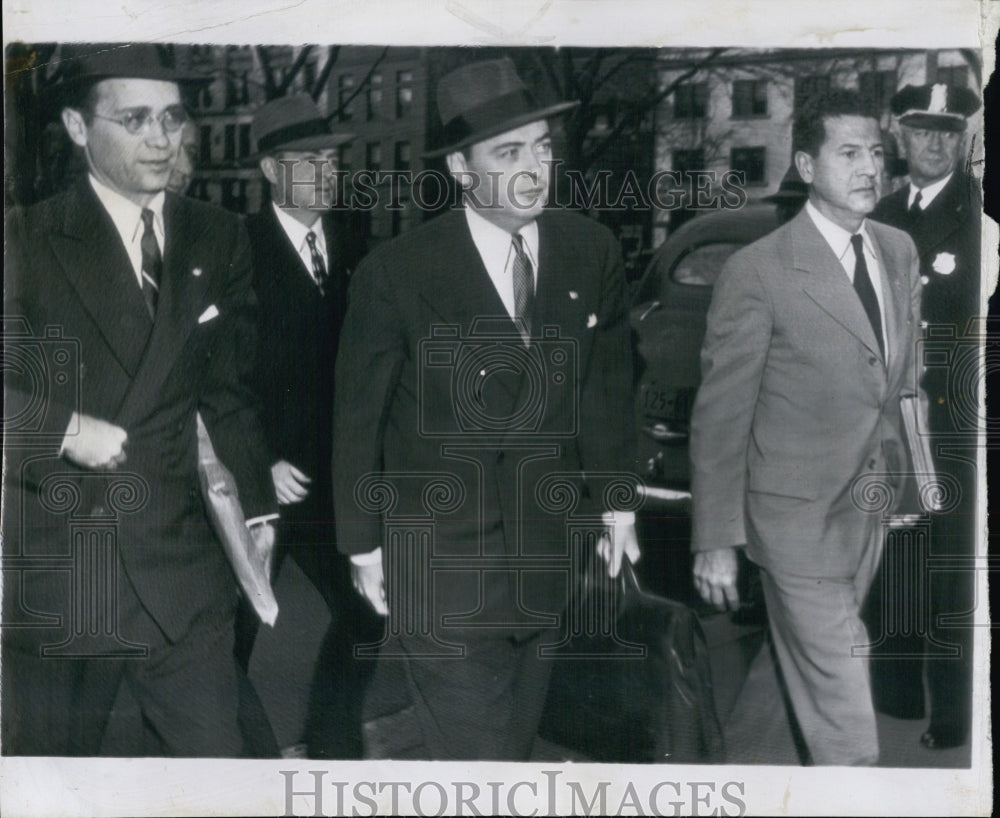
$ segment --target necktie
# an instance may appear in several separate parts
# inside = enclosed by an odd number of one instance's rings
[[[523,326],[522,336],[526,344],[530,344],[531,326],[530,316],[534,293],[534,285],[532,265],[523,247],[523,240],[520,234],[515,233],[512,237],[512,241],[514,253],[513,272],[513,280],[515,304],[515,317],[522,320]]]
[[[162,273],[162,257],[153,227],[154,214],[148,207],[141,210],[141,217],[144,227],[143,234],[140,241],[141,255],[142,291],[150,316],[154,318],[158,299],[158,294]]]
[[[921,211],[920,205],[922,198],[922,193],[918,190],[912,202],[909,207],[908,211],[911,216],[919,214]]]
[[[855,234],[850,237],[855,256],[854,287],[870,322],[881,351],[884,357],[884,346],[881,328],[881,318],[877,298],[868,270],[863,251],[863,241],[860,234]]]
[[[317,248],[317,237],[311,229],[306,236],[307,243],[309,247],[312,263],[314,277],[319,287],[321,294],[325,295],[325,291],[328,284],[328,274],[327,269],[322,257]]]

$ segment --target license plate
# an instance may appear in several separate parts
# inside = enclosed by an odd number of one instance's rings
[[[653,382],[643,386],[640,399],[642,410],[645,415],[669,421],[673,424],[687,426],[689,422],[696,389],[688,387],[666,387]]]

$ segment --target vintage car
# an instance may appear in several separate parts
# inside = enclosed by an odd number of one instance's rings
[[[683,507],[690,498],[689,425],[693,402],[700,378],[700,350],[706,330],[706,317],[715,280],[730,255],[779,226],[775,203],[759,202],[734,210],[722,210],[698,215],[671,234],[655,254],[633,292],[631,323],[637,338],[637,413],[639,429],[638,458],[639,473],[646,483],[646,507]]]

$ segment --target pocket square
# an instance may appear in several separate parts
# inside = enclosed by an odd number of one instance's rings
[[[219,311],[216,305],[212,304],[199,316],[198,323],[201,324],[213,319],[219,315]]]

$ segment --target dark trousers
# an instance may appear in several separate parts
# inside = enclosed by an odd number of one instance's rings
[[[940,471],[955,478],[961,490],[957,506],[949,512],[931,515],[927,551],[919,552],[891,543],[876,583],[866,619],[877,647],[871,663],[873,695],[877,710],[901,718],[922,718],[925,714],[924,672],[930,708],[930,730],[965,739],[971,724],[973,636],[971,613],[975,606],[975,572],[971,563],[975,552],[975,473],[971,464],[945,460]],[[905,627],[886,618],[899,615],[884,600],[889,590],[913,601],[903,613]],[[934,562],[942,557],[954,563],[947,571],[934,567]]]
[[[119,562],[117,603],[119,632],[128,642],[148,647],[145,658],[41,657],[40,646],[61,640],[47,630],[30,633],[17,628],[3,633],[3,753],[9,755],[94,756],[98,753],[120,685],[126,682],[139,705],[143,722],[142,754],[181,757],[241,757],[245,751],[237,715],[241,684],[240,671],[232,657],[234,605],[204,611],[196,617],[189,631],[176,643],[170,642],[141,604]]]
[[[540,644],[553,641],[549,632],[523,640],[504,637],[469,639],[462,657],[427,656],[438,644],[413,636],[391,638],[383,646],[364,704],[365,757],[441,760],[529,760],[545,701],[551,669],[551,660],[538,657]]]
[[[331,615],[331,621],[316,660],[307,711],[307,721],[303,738],[309,758],[362,758],[361,705],[363,692],[374,668],[372,662],[355,661],[354,650],[357,645],[377,642],[383,631],[381,619],[372,611],[352,587],[349,560],[337,552],[332,540],[332,519],[329,525],[278,525],[272,580],[276,583],[283,561],[290,556],[321,595]],[[251,606],[242,598],[236,618],[235,657],[245,672],[248,668],[260,623]],[[257,720],[241,702],[241,723],[250,725]],[[266,735],[261,740],[267,746]]]

